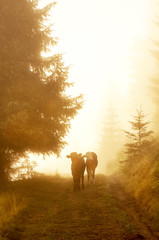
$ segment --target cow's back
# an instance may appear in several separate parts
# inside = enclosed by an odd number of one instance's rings
[[[93,152],[92,151],[93,159],[94,163],[97,168],[98,163],[97,154]]]
[[[98,163],[97,157],[96,153],[92,152],[89,152],[85,155],[87,156],[86,163],[87,168],[89,168],[93,170],[97,167]]]

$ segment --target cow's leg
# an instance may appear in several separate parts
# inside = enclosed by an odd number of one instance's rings
[[[87,169],[87,175],[88,183],[89,185],[90,173],[88,167]]]
[[[74,188],[73,189],[75,193],[76,190],[76,180],[77,179],[73,178]]]
[[[77,180],[75,183],[75,191],[74,189],[75,192],[79,191],[79,188]]]
[[[93,182],[93,170],[90,170],[90,181],[92,185]]]
[[[77,180],[77,191],[80,191],[80,176]]]
[[[74,192],[76,192],[80,190],[80,180],[76,177],[73,178],[74,186]]]
[[[81,178],[82,182],[82,190],[84,190],[84,173]]]
[[[94,179],[95,177],[95,170],[93,170],[92,173],[93,183],[95,183]]]

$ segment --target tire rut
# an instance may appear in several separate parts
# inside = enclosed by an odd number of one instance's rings
[[[134,199],[133,199],[129,196],[125,192],[122,187],[115,178],[110,178],[109,181],[109,190],[117,201],[118,201],[118,204],[130,215],[131,215],[136,223],[142,231],[144,238],[142,239],[154,240],[158,240],[159,238],[155,236],[153,232],[150,227],[143,222],[140,216],[142,215],[141,211],[139,211]]]

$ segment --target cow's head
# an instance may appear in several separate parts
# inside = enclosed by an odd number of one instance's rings
[[[71,158],[71,160],[72,162],[77,159],[78,159],[78,155],[77,152],[71,152],[73,153],[69,153],[71,154],[66,156],[67,158]]]
[[[88,159],[93,159],[93,155],[92,152],[88,152],[82,157],[86,157]]]

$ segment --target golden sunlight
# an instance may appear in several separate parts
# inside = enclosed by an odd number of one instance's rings
[[[5,0],[0,0],[0,112],[0,240],[23,239],[27,240],[36,239],[58,240],[65,239],[79,240],[120,239],[159,239],[159,103],[159,0],[56,0]]]
[[[59,38],[59,42],[56,51],[62,53],[66,64],[70,66],[69,82],[75,82],[74,87],[68,90],[68,94],[76,96],[81,93],[84,94],[85,104],[83,108],[72,122],[72,126],[67,138],[68,144],[61,155],[61,158],[54,160],[48,158],[44,163],[39,163],[39,168],[42,172],[45,166],[45,171],[50,171],[50,166],[52,166],[52,171],[57,171],[67,173],[69,168],[68,161],[65,156],[70,151],[76,151],[84,153],[87,151],[98,151],[103,119],[106,109],[111,103],[117,105],[118,113],[122,112],[123,120],[127,110],[129,99],[129,85],[133,80],[131,76],[131,56],[134,55],[134,46],[148,36],[151,9],[150,0],[114,0],[108,1],[102,0],[98,1],[92,0],[59,0],[54,8],[50,17],[50,21],[54,24],[54,30],[53,34]],[[52,2],[52,1],[41,0],[40,8],[45,4]]]

